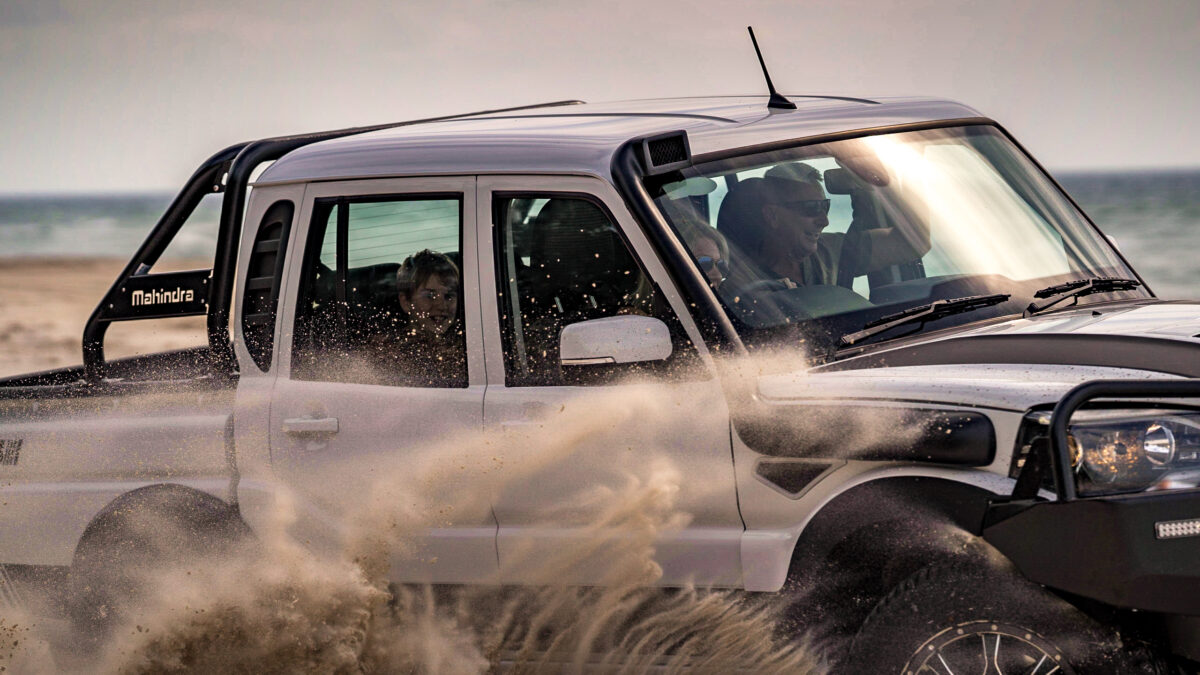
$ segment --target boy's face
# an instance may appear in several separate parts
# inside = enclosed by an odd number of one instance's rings
[[[459,291],[457,280],[436,275],[432,275],[416,288],[408,298],[402,293],[401,300],[413,323],[413,327],[422,333],[431,336],[442,336],[450,329],[456,317]]]

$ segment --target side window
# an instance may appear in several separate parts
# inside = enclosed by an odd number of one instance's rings
[[[545,194],[498,197],[494,203],[494,222],[499,225],[496,249],[500,311],[507,384],[513,386],[598,384],[612,381],[612,376],[629,375],[629,365],[618,373],[604,366],[562,368],[559,357],[559,337],[564,326],[581,321],[624,314],[638,314],[663,319],[672,334],[673,352],[667,359],[640,367],[658,376],[697,377],[699,360],[696,351],[668,303],[628,247],[610,216],[595,201],[575,196]]]
[[[467,387],[466,349],[460,298],[461,279],[462,201],[459,194],[394,197],[361,197],[320,200],[316,203],[305,256],[305,267],[296,319],[292,371],[295,379],[423,387]]]

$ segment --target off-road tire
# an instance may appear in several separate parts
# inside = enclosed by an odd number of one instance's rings
[[[847,660],[834,672],[895,674],[985,672],[1016,672],[1036,674],[1150,673],[1156,674],[1169,672],[1145,645],[1127,643],[1115,629],[1101,625],[1065,601],[1007,570],[933,565],[922,569],[898,585],[873,608],[852,641]]]

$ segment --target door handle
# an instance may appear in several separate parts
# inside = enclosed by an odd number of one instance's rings
[[[500,427],[502,431],[512,431],[531,428],[537,426],[541,426],[541,422],[534,420],[517,420],[515,421],[505,421],[500,423]]]
[[[339,418],[329,417],[327,418],[299,418],[285,419],[282,424],[282,428],[285,433],[292,435],[336,434],[339,430]]]

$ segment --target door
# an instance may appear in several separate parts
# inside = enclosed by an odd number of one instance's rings
[[[649,536],[662,571],[661,584],[697,583],[730,586],[741,584],[739,544],[743,528],[737,506],[728,411],[710,359],[678,293],[673,290],[664,269],[611,186],[597,178],[543,177],[480,177],[479,220],[493,225],[479,229],[479,248],[493,254],[480,262],[488,374],[484,411],[486,428],[501,441],[506,478],[494,498],[502,579],[515,583],[545,580],[537,575],[553,569],[554,580],[603,584],[615,551]],[[645,315],[665,322],[671,336],[671,355],[663,360],[629,364],[562,365],[558,356],[561,331],[573,323],[621,315]]]
[[[484,377],[475,238],[475,179],[452,177],[433,179],[395,179],[316,184],[307,186],[292,258],[301,263],[291,267],[280,357],[282,362],[271,405],[271,461],[277,475],[295,491],[296,534],[317,545],[345,551],[348,543],[388,544],[392,552],[393,581],[462,582],[487,578],[497,570],[496,525],[489,500],[472,489],[469,475],[451,470],[463,438],[481,431]],[[349,550],[351,555],[369,555],[378,551]]]

